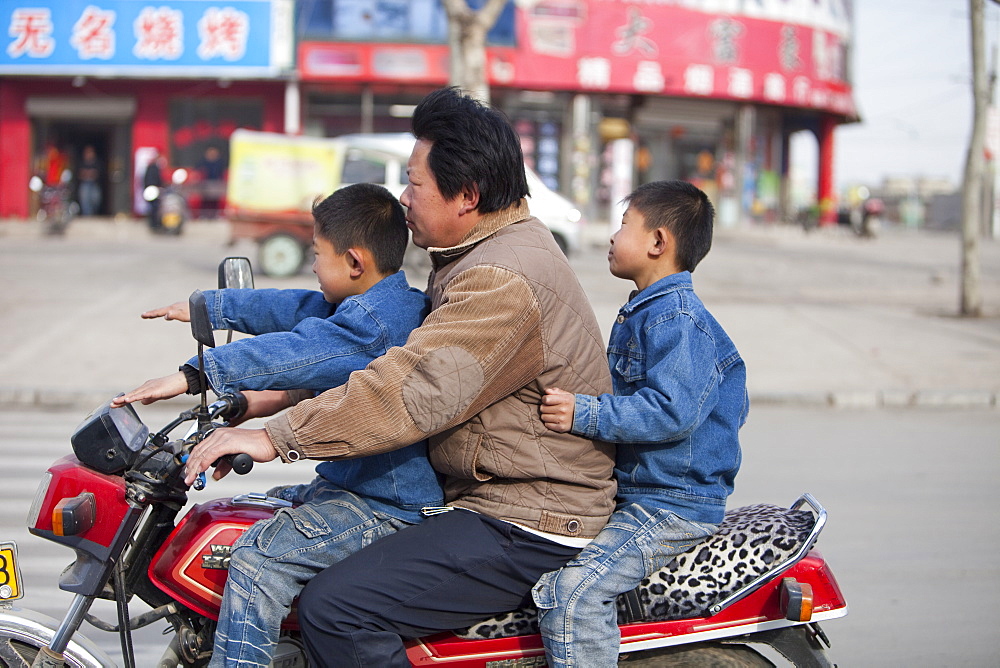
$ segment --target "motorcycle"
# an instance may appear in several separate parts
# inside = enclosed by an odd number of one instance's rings
[[[165,187],[150,185],[143,189],[143,197],[150,205],[150,226],[153,231],[166,234],[180,235],[184,224],[190,216],[187,201],[181,186],[186,182],[188,175],[187,170],[179,168],[174,170],[171,176],[171,183]]]
[[[131,631],[164,620],[171,638],[157,667],[204,666],[210,658],[232,543],[249,526],[291,504],[258,492],[196,504],[184,515],[189,490],[182,477],[186,454],[212,431],[237,419],[247,405],[241,395],[224,395],[209,404],[204,376],[199,404],[152,434],[129,405],[114,409],[106,402],[86,418],[71,437],[73,452],[54,463],[44,475],[28,516],[30,533],[76,550],[76,561],[60,576],[59,587],[76,595],[61,622],[13,604],[22,595],[15,544],[0,543],[0,667],[43,666],[109,667],[116,664],[78,629],[85,620],[100,630],[119,634],[125,665],[133,665]],[[730,510],[716,535],[677,558],[617,601],[622,640],[620,664],[640,667],[699,666],[774,666],[758,649],[765,645],[796,667],[829,667],[829,640],[818,624],[847,615],[847,604],[828,564],[815,547],[828,513],[810,494],[804,494],[789,508],[760,504]],[[546,666],[535,610],[529,607],[483,621],[469,628],[407,641],[407,655],[413,667],[445,664],[459,668]],[[308,666],[294,610],[283,626],[272,666],[285,668]],[[192,330],[201,360],[205,346],[215,345],[203,293],[196,291],[189,300]],[[220,267],[220,287],[236,287],[252,279],[247,259],[227,258]],[[118,621],[111,624],[88,613],[96,598],[116,601]],[[127,604],[136,596],[151,610],[130,618]],[[230,462],[238,473],[250,472],[252,460],[241,454]],[[189,421],[194,423],[185,436],[171,440],[170,432]],[[196,490],[204,486],[203,477],[194,483]]]
[[[36,218],[45,225],[45,232],[50,235],[58,236],[64,234],[66,229],[72,220],[79,212],[79,205],[72,200],[71,186],[72,174],[69,170],[64,170],[61,175],[59,183],[55,185],[46,185],[42,178],[36,175],[29,180],[29,190],[39,195],[39,207]]]

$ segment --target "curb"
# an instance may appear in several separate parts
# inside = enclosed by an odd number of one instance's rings
[[[759,392],[750,395],[752,405],[861,410],[894,409],[993,410],[1000,409],[1000,392],[985,390],[885,390],[873,391]],[[42,388],[0,387],[0,409],[39,409],[44,410],[71,409],[91,410],[117,394],[118,390],[103,390],[95,388],[76,390]],[[182,396],[159,404],[166,406],[174,402],[188,404],[193,398]]]
[[[90,411],[109,401],[113,397],[120,393],[120,388],[116,390],[102,390],[94,388],[79,390],[70,390],[46,388],[34,388],[0,387],[0,409],[10,410],[15,409],[59,410],[68,409]],[[158,405],[167,406],[184,404],[188,407],[197,401],[197,397],[182,395],[173,399],[157,402]]]
[[[1000,408],[1000,393],[986,390],[886,390],[882,391],[845,391],[770,393],[751,393],[751,405],[763,405],[865,410],[880,409],[970,409],[991,410]]]

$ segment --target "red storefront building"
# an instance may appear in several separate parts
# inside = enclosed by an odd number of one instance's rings
[[[283,131],[285,80],[293,77],[290,4],[258,0],[143,2],[127,0],[0,0],[0,22],[9,38],[0,53],[0,217],[27,217],[33,204],[27,185],[32,173],[47,174],[54,160],[71,168],[79,162],[85,146],[93,146],[100,162],[101,215],[132,214],[143,209],[137,185],[154,150],[166,156],[170,167],[194,167],[210,146],[226,150],[229,134],[237,127]]]
[[[523,0],[509,3],[489,36],[488,64],[492,101],[509,115],[521,133],[526,158],[547,183],[572,198],[593,216],[604,216],[634,185],[654,179],[685,178],[696,182],[713,196],[722,226],[746,220],[788,220],[790,137],[805,130],[817,137],[817,200],[832,218],[834,129],[857,119],[849,73],[852,37],[852,0]],[[144,1],[30,2],[31,7],[48,5],[78,23],[79,13],[99,4],[118,8],[119,46],[130,55],[103,62],[68,53],[53,62],[0,53],[0,216],[28,214],[27,182],[33,160],[49,141],[66,136],[78,145],[79,130],[101,125],[112,163],[109,173],[137,173],[138,147],[163,146],[178,165],[193,160],[205,143],[223,140],[234,126],[330,136],[348,132],[406,130],[409,112],[424,94],[448,81],[447,20],[438,0],[252,0],[172,2],[185,16],[185,58],[199,59],[198,24],[210,9],[243,12],[251,25],[241,61],[210,54],[202,61],[137,60],[135,23]],[[0,20],[13,22],[12,13],[30,3],[0,0]],[[108,213],[126,212],[135,192],[119,193]],[[171,9],[171,0],[158,0],[147,9]],[[72,120],[62,109],[77,109]]]

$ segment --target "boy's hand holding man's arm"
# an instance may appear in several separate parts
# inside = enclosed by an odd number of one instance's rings
[[[558,388],[546,388],[546,394],[542,397],[541,418],[546,427],[553,431],[565,433],[571,430],[573,423],[575,404],[575,394],[567,392]]]

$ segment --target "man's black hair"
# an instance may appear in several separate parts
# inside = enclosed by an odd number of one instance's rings
[[[412,132],[416,138],[432,142],[428,162],[441,194],[447,199],[453,199],[466,188],[477,189],[479,193],[478,212],[488,213],[508,208],[529,194],[519,137],[503,113],[464,94],[456,87],[446,87],[435,91],[426,96],[415,109],[412,119]]]
[[[646,229],[666,228],[674,237],[676,244],[676,263],[681,270],[692,272],[709,251],[712,243],[714,208],[706,194],[694,185],[680,180],[652,182],[642,185],[624,199],[626,205],[633,207],[644,217]]]
[[[367,183],[358,183],[336,190],[332,194],[313,206],[312,213],[316,223],[317,234],[331,243],[337,253],[346,253],[349,248],[364,248],[371,252],[379,272],[386,275],[400,271],[408,240],[408,232],[403,208],[395,197],[383,186]]]

